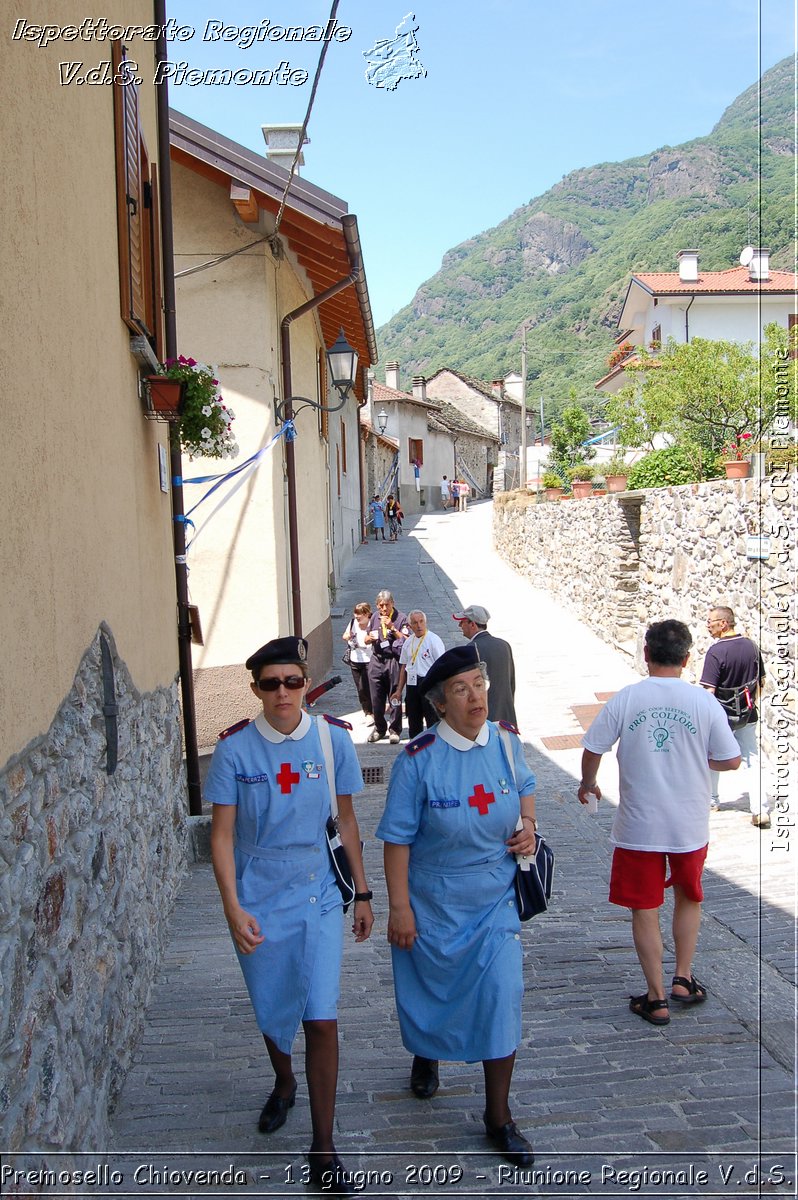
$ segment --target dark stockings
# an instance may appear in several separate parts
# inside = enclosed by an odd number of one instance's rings
[[[334,1153],[333,1128],[338,1070],[338,1047],[337,1020],[303,1021],[306,1045],[305,1069],[308,1088],[312,1127],[311,1151],[321,1153],[326,1159]],[[289,1098],[296,1085],[291,1055],[280,1051],[265,1034],[264,1039],[272,1066],[275,1072],[275,1093],[282,1098]]]
[[[485,1119],[490,1126],[499,1129],[512,1119],[509,1106],[509,1094],[515,1060],[515,1051],[505,1058],[483,1061],[486,1100]]]

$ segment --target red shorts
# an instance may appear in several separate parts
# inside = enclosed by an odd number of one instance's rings
[[[672,853],[645,851],[616,847],[613,855],[610,884],[609,899],[612,903],[632,909],[649,909],[658,908],[663,904],[665,887],[679,885],[688,900],[699,902],[704,898],[701,879],[708,846],[700,848],[686,853]],[[666,879],[666,858],[670,871],[670,877]]]

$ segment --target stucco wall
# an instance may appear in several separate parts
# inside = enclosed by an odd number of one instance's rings
[[[240,666],[260,644],[291,631],[292,613],[283,440],[268,450],[260,467],[200,531],[200,527],[231,487],[227,484],[193,516],[198,532],[189,553],[191,599],[199,606],[205,645],[193,649],[197,695],[198,737],[205,745],[247,705],[246,674]],[[289,251],[278,261],[264,242],[252,250],[178,281],[177,310],[179,351],[216,367],[224,396],[235,412],[234,429],[243,461],[269,442],[275,431],[274,399],[281,395],[279,323],[284,315],[306,301],[313,292]],[[329,588],[334,561],[329,542],[328,448],[320,434],[318,411],[307,408],[297,412],[295,449],[303,632],[312,643],[311,654],[320,669],[330,661]],[[238,219],[226,189],[175,163],[173,169],[176,272],[256,240],[256,235]],[[322,345],[315,315],[310,313],[291,324],[292,393],[318,400],[318,353]],[[184,459],[184,478],[217,474],[235,465],[231,460]],[[357,456],[355,426],[351,421],[346,484],[350,501],[357,496]],[[187,509],[207,488],[187,485]],[[329,418],[337,430],[338,413]]]
[[[5,298],[0,382],[7,416],[0,454],[0,571],[7,584],[0,596],[0,622],[5,630],[0,718],[0,764],[47,728],[72,681],[78,661],[101,620],[108,621],[137,685],[145,691],[171,682],[177,668],[170,500],[159,488],[158,443],[165,443],[164,427],[144,419],[138,392],[138,367],[129,350],[129,333],[120,316],[112,88],[105,86],[60,86],[58,62],[83,58],[87,68],[110,58],[110,44],[95,40],[41,47],[31,42],[7,42],[0,80],[0,101],[6,157],[0,180],[0,254]],[[109,3],[103,10],[109,21],[151,22],[151,2]],[[154,94],[143,86],[140,97],[144,132],[151,158],[157,158]],[[53,5],[35,0],[21,14],[32,23],[53,21]],[[69,0],[58,7],[59,23],[81,22],[86,7]],[[136,43],[144,78],[151,78],[153,43]]]
[[[798,708],[794,659],[798,626],[795,585],[796,566],[795,545],[798,490],[794,474],[774,476],[768,481],[720,481],[575,501],[529,504],[528,498],[495,504],[494,535],[497,549],[515,568],[570,607],[604,639],[619,644],[636,656],[638,669],[643,670],[640,648],[646,624],[669,616],[686,621],[694,636],[694,650],[684,678],[697,679],[710,641],[705,617],[712,604],[729,605],[737,616],[737,629],[760,644],[768,676],[762,704],[762,745],[772,769],[783,759],[794,761],[797,746],[795,721]],[[769,536],[771,553],[765,562],[746,557],[748,535]]]

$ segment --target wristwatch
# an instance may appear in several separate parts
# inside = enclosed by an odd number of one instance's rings
[[[370,901],[373,897],[373,892],[369,890],[361,893],[355,893],[354,898],[355,902],[362,901]]]

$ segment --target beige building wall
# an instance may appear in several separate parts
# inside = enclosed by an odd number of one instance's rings
[[[138,394],[138,367],[129,351],[129,333],[119,314],[112,89],[108,86],[60,86],[58,62],[84,58],[87,69],[110,57],[110,43],[92,40],[41,47],[31,42],[10,42],[7,28],[5,56],[13,55],[13,70],[0,70],[0,107],[6,156],[0,184],[0,249],[5,309],[0,377],[5,418],[0,459],[0,569],[4,583],[0,600],[0,625],[3,629],[3,687],[0,693],[0,763],[47,729],[101,620],[108,623],[137,688],[147,691],[174,679],[177,663],[169,497],[159,487],[158,443],[164,440],[163,427],[145,420]],[[150,23],[152,4],[131,0],[103,6],[109,20]],[[144,133],[152,159],[158,158],[153,89],[141,88]],[[56,7],[59,24],[78,23],[87,15],[85,5],[67,0]],[[53,4],[34,0],[23,11],[28,22],[53,23]],[[152,67],[153,44],[136,43],[146,79]]]
[[[211,745],[220,729],[252,711],[253,704],[242,663],[263,642],[292,632],[292,617],[283,439],[267,451],[260,466],[214,516],[212,512],[234,484],[225,484],[192,515],[198,532],[188,558],[191,601],[199,607],[205,645],[193,647],[200,745]],[[266,445],[275,433],[275,398],[281,394],[279,327],[282,317],[306,301],[313,292],[288,249],[285,258],[277,260],[263,241],[242,254],[177,281],[178,346],[181,353],[216,367],[223,394],[235,413],[234,431],[241,451],[236,460],[183,459],[184,478],[224,473]],[[297,414],[295,443],[303,631],[313,642],[311,658],[321,662],[328,637],[330,564],[326,445],[320,435],[317,411],[306,409]],[[238,219],[226,189],[179,163],[173,163],[173,186],[176,274],[256,240],[256,234]],[[318,353],[322,345],[315,315],[311,312],[291,324],[293,393],[318,400]],[[187,512],[210,485],[187,485],[184,490]]]

